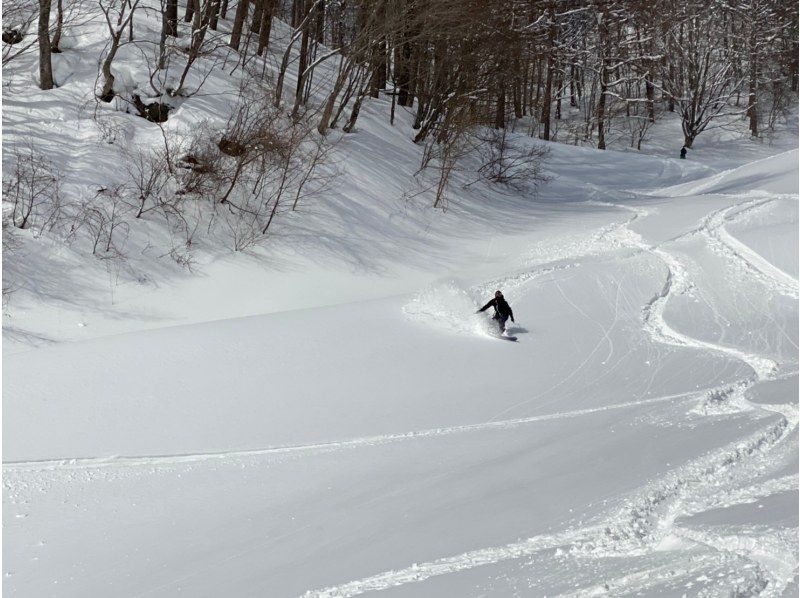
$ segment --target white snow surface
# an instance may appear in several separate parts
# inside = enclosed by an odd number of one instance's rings
[[[20,285],[4,307],[3,590],[10,596],[427,596],[788,596],[797,594],[798,562],[798,200],[796,123],[775,146],[710,132],[700,137],[688,160],[675,159],[670,150],[645,154],[549,144],[548,183],[534,196],[486,186],[455,192],[447,214],[400,197],[420,162],[405,113],[389,126],[386,100],[368,102],[356,133],[343,138],[336,150],[344,176],[330,194],[282,225],[267,247],[243,255],[204,251],[193,274],[134,258],[118,270],[42,239],[24,238],[23,257],[5,265]],[[4,132],[11,141],[57,122],[58,142],[86,148],[63,163],[76,182],[101,150],[68,102],[48,104],[31,79],[4,93]],[[474,313],[500,287],[514,309],[516,343],[498,341],[487,316]],[[126,114],[132,138],[152,139],[152,126]],[[113,175],[113,163],[95,163],[93,184]],[[78,96],[79,74],[51,94]],[[190,99],[168,126],[191,123]],[[675,121],[666,121],[653,134],[675,139]]]

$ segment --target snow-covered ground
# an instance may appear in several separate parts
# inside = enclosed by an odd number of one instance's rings
[[[27,238],[6,271],[16,284],[4,312],[3,449],[3,590],[10,596],[350,596],[381,591],[385,596],[793,596],[798,590],[798,159],[796,122],[773,147],[712,130],[700,137],[688,161],[673,158],[678,123],[667,120],[654,129],[655,150],[648,154],[551,145],[546,167],[551,179],[535,197],[502,193],[485,186],[455,192],[446,215],[402,196],[419,164],[419,148],[411,144],[408,113],[390,127],[382,100],[367,103],[356,134],[344,137],[335,150],[343,175],[330,193],[283,223],[266,248],[244,254],[201,251],[193,273],[134,255],[123,265],[95,260],[46,240]],[[77,110],[62,114],[19,77],[4,95],[4,132],[11,141],[53,126],[84,152],[64,150],[68,182],[76,187],[104,152]],[[515,310],[517,344],[494,339],[486,316],[473,314],[500,287]],[[77,77],[51,93],[80,106]],[[143,141],[156,133],[131,115],[130,130]],[[193,118],[187,101],[169,123],[176,128]],[[111,165],[93,170],[93,185],[114,174]]]

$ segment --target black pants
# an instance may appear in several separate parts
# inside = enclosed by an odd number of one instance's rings
[[[492,318],[497,321],[499,327],[499,331],[501,334],[505,332],[506,328],[506,321],[508,320],[508,316],[502,316],[497,312]]]

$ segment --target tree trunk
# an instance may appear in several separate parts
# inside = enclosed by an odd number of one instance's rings
[[[56,29],[51,42],[51,53],[60,53],[61,51],[59,47],[63,25],[63,0],[57,0],[57,20]]]
[[[521,88],[520,90],[522,105],[522,113],[523,117],[528,115],[529,108],[530,108],[528,100],[529,94],[528,95],[529,83],[529,66],[526,59],[523,62],[521,83],[520,81]]]
[[[165,35],[173,37],[178,37],[178,5],[177,0],[166,0],[165,11]]]
[[[758,137],[758,121],[757,98],[757,82],[756,65],[754,61],[751,64],[751,68],[748,95],[748,104],[747,115],[749,119],[749,128],[753,137]]]
[[[542,88],[541,84],[542,78],[542,60],[537,58],[536,61],[536,71],[535,76],[532,82],[535,89],[535,95],[533,96],[532,111],[537,111],[541,116],[541,92]]]
[[[598,144],[597,148],[604,150],[606,149],[605,136],[605,117],[606,95],[606,83],[604,79],[604,75],[601,75],[600,86],[600,91],[597,110],[598,132]]]
[[[296,29],[303,18],[301,12],[305,12],[302,9],[305,3],[305,0],[292,0],[291,20],[290,24],[292,29]]]
[[[166,7],[162,7],[162,25],[159,38],[159,47],[157,69],[166,69],[167,48],[166,45],[167,34],[169,27],[169,22]]]
[[[303,98],[303,87],[306,77],[305,73],[308,63],[309,31],[307,25],[303,30],[299,57],[297,82],[295,100],[291,115],[293,119],[297,119],[299,113],[299,109]]]
[[[542,99],[540,123],[544,125],[543,132],[541,138],[544,140],[550,140],[550,121],[552,98],[552,87],[553,73],[552,56],[548,56],[548,64],[544,92]]]
[[[569,82],[570,90],[570,107],[577,107],[577,101],[575,91],[575,67],[573,64],[570,68],[570,84]]]
[[[557,90],[555,101],[555,105],[556,109],[555,114],[555,120],[561,120],[562,116],[563,85],[563,74],[556,73],[555,87]]]
[[[496,129],[501,129],[505,127],[505,112],[506,94],[505,87],[501,84],[497,97],[496,105],[495,122],[494,124]]]
[[[258,44],[257,53],[260,57],[268,47],[272,24],[272,20],[274,8],[274,0],[266,0],[266,5],[263,10],[261,24],[259,30],[259,39]]]
[[[519,66],[517,63],[515,70],[515,74],[513,82],[513,87],[512,91],[513,95],[513,102],[515,118],[520,119],[523,117],[522,97],[522,86],[518,71]]]
[[[749,128],[753,137],[758,137],[758,121],[757,98],[757,78],[758,74],[757,63],[756,45],[754,37],[755,33],[752,33],[749,42],[750,48],[749,57],[750,67],[748,93],[748,104],[747,115],[749,119]],[[755,24],[750,24],[754,32],[755,30]]]
[[[39,67],[40,89],[45,90],[52,89],[54,85],[53,81],[51,55],[51,49],[49,29],[49,24],[51,5],[51,0],[39,0],[38,42],[39,46]]]
[[[378,43],[373,55],[374,62],[373,67],[372,76],[370,84],[370,96],[378,99],[380,91],[385,89],[387,79],[386,72],[388,60],[387,59],[387,43],[383,40]]]
[[[675,101],[674,96],[671,92],[668,96],[668,112],[675,112]],[[676,77],[675,68],[674,64],[670,63],[668,68],[669,76],[669,80],[672,82],[676,81]]]
[[[115,79],[113,74],[111,71],[111,66],[114,58],[119,46],[119,37],[112,39],[112,43],[107,56],[102,65],[101,69],[104,80],[104,85],[99,98],[100,99],[105,102],[111,102],[114,96],[113,87]]]
[[[249,0],[239,0],[236,11],[229,46],[238,52],[239,48],[243,27],[248,11]]]
[[[262,22],[262,17],[264,10],[264,5],[267,0],[254,0],[254,4],[255,8],[251,22],[250,29],[250,33],[260,33],[260,30]]]
[[[363,93],[359,93],[354,103],[350,118],[347,124],[343,128],[344,133],[350,133],[354,128],[358,117],[360,112],[360,108],[365,94]]]
[[[321,0],[316,6],[316,16],[314,28],[314,40],[319,44],[324,44],[325,16],[325,0]]]
[[[193,19],[196,12],[199,12],[199,8],[197,5],[199,2],[199,0],[187,0],[186,10],[184,16],[184,22],[191,22]]]
[[[405,40],[401,44],[395,48],[395,63],[396,83],[398,96],[397,101],[400,106],[410,106],[410,88],[411,76],[410,72],[411,62],[411,45],[409,41]]]
[[[216,31],[218,27],[218,23],[220,10],[220,0],[212,0],[209,28],[212,30]]]
[[[281,104],[283,87],[286,72],[290,59],[291,48],[296,40],[297,39],[293,36],[286,48],[285,48],[281,63],[275,88],[275,96],[274,107],[279,108]]]
[[[608,14],[604,12],[598,17],[599,21],[598,33],[600,50],[599,55],[600,64],[599,73],[599,94],[597,110],[598,138],[598,149],[606,150],[605,133],[605,115],[607,83],[607,74]]]
[[[542,135],[542,139],[546,140],[550,140],[550,123],[552,99],[552,88],[555,64],[555,42],[556,34],[555,11],[555,4],[551,1],[548,12],[549,23],[548,30],[548,41],[547,70],[544,94],[542,101],[540,123],[544,125],[544,129]]]
[[[325,103],[319,125],[317,129],[320,135],[326,135],[329,128],[332,115],[336,99],[341,92],[345,82],[350,75],[352,63],[348,61],[347,66],[342,69],[335,82],[333,89]]]

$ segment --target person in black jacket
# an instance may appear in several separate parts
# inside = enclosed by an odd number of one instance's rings
[[[514,321],[513,311],[510,306],[504,298],[502,292],[498,290],[495,293],[495,297],[475,313],[480,313],[488,309],[490,306],[494,308],[494,312],[493,319],[498,321],[499,329],[501,334],[505,332],[506,328],[506,321],[510,318],[513,323]]]

